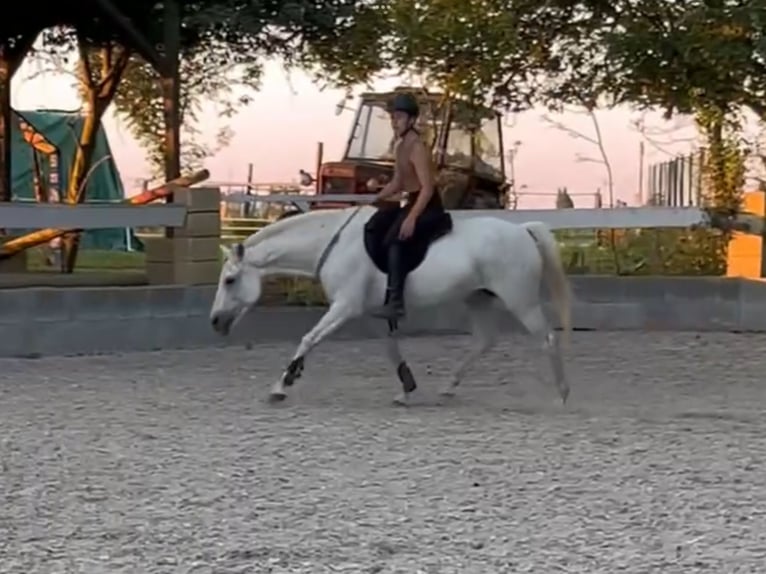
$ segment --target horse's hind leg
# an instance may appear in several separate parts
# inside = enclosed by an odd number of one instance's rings
[[[550,359],[554,377],[554,381],[563,403],[566,403],[570,390],[569,385],[566,379],[565,375],[561,350],[558,338],[555,332],[550,326],[544,315],[541,305],[539,303],[528,309],[523,313],[516,313],[519,319],[533,337],[537,338],[542,342],[544,350]]]
[[[468,371],[482,356],[494,347],[497,341],[498,328],[495,316],[496,311],[493,307],[494,295],[487,293],[475,293],[466,301],[469,312],[469,317],[473,339],[472,346],[468,353],[439,394],[446,397],[451,397],[455,395],[457,388]]]

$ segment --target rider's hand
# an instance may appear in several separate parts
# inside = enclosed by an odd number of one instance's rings
[[[372,202],[372,206],[380,207],[384,202],[387,196],[388,195],[384,194],[381,190],[375,196],[375,197]]]
[[[410,214],[405,218],[400,227],[399,236],[400,239],[405,240],[409,238],[413,235],[415,228],[416,219]]]

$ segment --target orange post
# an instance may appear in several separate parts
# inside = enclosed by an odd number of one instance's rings
[[[752,279],[760,279],[764,277],[764,240],[761,236],[738,232],[734,232],[729,242],[727,258],[726,277],[742,277]],[[751,213],[761,216],[766,215],[766,194],[761,191],[744,192],[742,210]]]

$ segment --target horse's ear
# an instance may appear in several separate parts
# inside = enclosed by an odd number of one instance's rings
[[[243,243],[239,242],[234,245],[234,251],[236,258],[238,261],[242,261],[244,258],[245,253],[245,249]]]
[[[221,252],[223,256],[224,259],[229,259],[229,258],[231,254],[231,250],[226,246],[222,244],[220,246]]]

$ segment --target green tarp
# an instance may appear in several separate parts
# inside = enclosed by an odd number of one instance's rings
[[[69,174],[75,156],[84,119],[80,112],[72,112],[48,110],[15,111],[12,126],[11,171],[13,200],[35,200],[35,174],[37,169],[44,179],[50,182],[51,164],[57,167],[58,181],[56,187],[62,197],[68,185]],[[120,201],[125,197],[124,189],[103,127],[98,133],[90,173],[87,180],[86,201]],[[118,250],[139,250],[143,247],[131,229],[120,228],[88,231],[82,234],[81,247],[85,249]],[[37,134],[37,138],[43,142],[36,153],[24,136],[23,123],[32,127]],[[58,158],[53,163],[46,149],[46,143],[58,152]],[[39,167],[35,168],[35,152]]]

